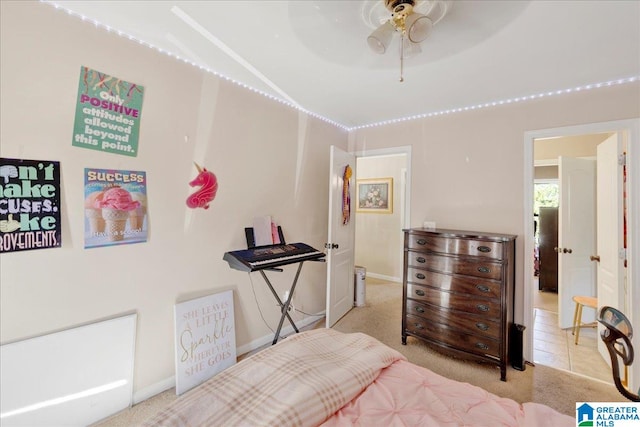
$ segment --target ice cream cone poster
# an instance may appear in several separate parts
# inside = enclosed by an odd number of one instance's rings
[[[57,247],[61,247],[60,178],[60,163],[56,161],[24,160],[18,159],[0,158],[0,253]]]
[[[146,173],[138,171],[128,171],[85,168],[84,216],[85,228],[85,248],[97,247],[146,242],[148,232],[146,185]]]
[[[81,66],[72,145],[90,149],[134,157],[137,157],[141,109],[144,91],[142,86],[119,79],[86,67]]]

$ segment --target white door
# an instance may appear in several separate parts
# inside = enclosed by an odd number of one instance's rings
[[[568,328],[572,326],[575,307],[572,297],[576,295],[591,296],[596,296],[595,267],[590,258],[596,249],[596,234],[595,201],[596,182],[595,173],[596,164],[595,160],[572,158],[559,156],[559,182],[560,186],[558,256],[558,315],[560,328]],[[585,308],[582,317],[583,322],[591,322],[595,320],[595,314],[593,310]]]
[[[600,257],[597,263],[597,284],[598,306],[611,306],[625,312],[627,308],[624,304],[624,289],[620,290],[624,275],[623,259],[618,255],[624,246],[623,241],[622,204],[622,191],[623,187],[622,166],[618,164],[619,155],[622,151],[622,143],[619,136],[615,134],[597,146],[597,251],[596,255]],[[610,363],[610,357],[602,340],[598,339],[598,350],[604,359]],[[598,328],[599,333],[603,328],[599,323]]]
[[[355,207],[356,200],[355,191],[356,156],[331,145],[330,160],[330,177],[327,250],[327,285],[326,308],[326,327],[330,328],[353,307],[354,299],[354,291]],[[350,219],[345,225],[343,219],[343,196],[345,189],[343,177],[347,166],[351,168],[352,172],[348,188],[351,204]]]

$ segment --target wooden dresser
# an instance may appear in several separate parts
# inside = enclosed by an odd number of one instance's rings
[[[417,228],[404,230],[404,257],[402,341],[405,345],[409,335],[419,338],[453,355],[496,364],[500,367],[500,379],[506,382],[506,369],[508,361],[508,330],[513,321],[513,308],[515,273],[515,235],[441,229],[431,230]]]

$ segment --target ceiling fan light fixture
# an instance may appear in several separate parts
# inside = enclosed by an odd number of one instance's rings
[[[367,42],[369,46],[375,53],[382,54],[386,51],[391,41],[395,28],[390,21],[387,21],[371,33],[367,39]]]
[[[411,42],[418,43],[422,42],[427,38],[431,31],[433,27],[433,23],[431,19],[424,15],[414,12],[407,17],[405,23],[407,30],[407,34],[408,38]]]
[[[368,46],[376,53],[382,54],[387,51],[394,33],[398,33],[400,37],[400,82],[404,81],[403,72],[404,56],[421,52],[419,44],[429,36],[435,24],[445,16],[450,8],[452,0],[424,0],[417,6],[418,0],[383,0],[386,9],[391,12],[390,18],[372,32],[367,39]],[[428,9],[422,13],[418,12],[424,3]]]

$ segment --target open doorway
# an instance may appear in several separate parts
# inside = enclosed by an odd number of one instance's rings
[[[330,173],[329,231],[326,247],[332,249],[327,256],[327,281],[326,326],[330,327],[352,308],[356,301],[355,276],[357,262],[363,262],[365,269],[368,265],[377,268],[368,270],[370,275],[402,283],[402,276],[395,280],[394,269],[402,270],[402,256],[399,257],[397,263],[393,261],[395,255],[403,253],[402,229],[409,223],[409,209],[411,151],[411,147],[399,147],[355,153],[350,153],[332,146],[331,150]],[[363,178],[359,160],[363,159],[374,161],[373,167],[363,168],[366,173],[376,178],[367,177],[366,182],[371,188],[371,182],[375,179],[377,191],[384,187],[384,194],[382,198],[386,203],[383,210],[369,209],[369,215],[381,218],[391,219],[385,227],[380,227],[380,222],[369,223],[364,221],[360,225],[364,232],[378,241],[358,242],[355,235],[359,220],[359,185]],[[351,176],[349,181],[353,188],[349,188],[350,199],[344,197],[346,168],[349,164],[355,166],[355,176]],[[388,254],[390,270],[390,274],[380,272],[378,258],[382,254]],[[362,246],[366,254],[373,254],[374,258],[356,258],[357,246]],[[350,211],[349,219],[344,223],[345,200],[349,200]],[[397,249],[392,242],[397,242]]]
[[[637,214],[640,210],[640,203],[637,197],[640,178],[640,119],[631,119],[611,122],[596,123],[527,132],[524,135],[524,217],[524,253],[534,255],[534,230],[533,207],[534,167],[534,148],[535,140],[591,134],[614,133],[626,142],[626,187],[627,195],[625,200],[626,236],[625,248],[620,253],[626,258],[626,283],[617,282],[626,308],[640,305],[640,287],[634,273],[640,263],[640,256],[634,248],[640,247],[640,235],[637,231],[640,227],[640,219]],[[524,269],[523,322],[530,332],[525,336],[525,359],[534,361],[534,300],[538,291],[534,273],[534,256],[524,256]],[[630,375],[630,385],[637,388],[640,383],[640,370],[631,368]],[[632,311],[628,309],[632,324],[640,329],[640,317]],[[640,345],[639,337],[634,337],[634,345]]]
[[[534,144],[534,184],[533,188],[534,242],[534,260],[533,281],[535,288],[533,302],[533,362],[573,372],[611,383],[611,370],[598,351],[598,337],[596,328],[582,329],[577,344],[571,330],[574,305],[572,298],[574,294],[596,297],[595,265],[588,261],[589,254],[595,254],[597,237],[595,216],[597,195],[594,184],[597,146],[611,136],[611,132],[535,139]],[[562,234],[565,238],[571,230],[562,233],[561,224],[564,220],[564,228],[580,226],[580,236],[572,236],[572,246],[576,247],[575,253],[565,253],[559,242]],[[596,313],[594,309],[585,308],[583,318],[585,323],[594,322]],[[569,263],[566,257],[581,257],[586,260],[577,268]],[[562,261],[564,266],[578,272],[579,279],[573,279],[574,273],[568,274],[561,271]],[[575,209],[576,202],[566,200],[579,198],[579,209]],[[564,286],[558,288],[564,278]]]
[[[378,279],[388,282],[402,283],[403,265],[403,236],[402,229],[408,227],[410,207],[410,184],[411,146],[376,150],[357,153],[356,184],[355,192],[363,191],[369,188],[375,190],[378,183],[384,186],[390,186],[392,200],[390,204],[383,209],[369,209],[364,206],[358,206],[359,202],[366,202],[364,196],[354,195],[352,202],[355,206],[356,229],[355,242],[355,264],[366,271],[366,277]]]

